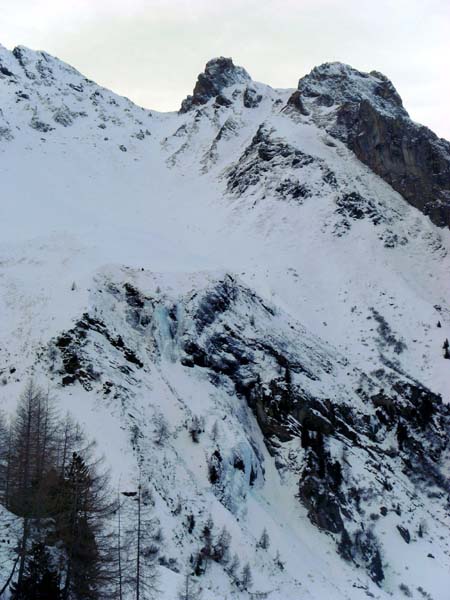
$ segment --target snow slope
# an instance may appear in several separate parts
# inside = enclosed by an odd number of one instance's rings
[[[225,523],[232,534],[232,550],[253,567],[253,594],[269,598],[402,598],[401,584],[407,585],[413,597],[445,600],[448,596],[450,556],[447,538],[449,519],[445,493],[429,481],[415,483],[403,470],[393,431],[381,432],[374,445],[383,451],[376,460],[358,445],[331,435],[328,451],[347,465],[346,483],[355,482],[365,491],[364,509],[347,521],[374,530],[380,545],[385,578],[379,587],[371,580],[361,555],[347,562],[336,553],[337,536],[317,529],[296,495],[306,456],[297,436],[274,440],[237,384],[257,376],[269,386],[285,371],[264,348],[263,342],[302,368],[293,381],[309,397],[349,405],[361,418],[375,415],[375,406],[355,392],[364,380],[370,394],[391,390],[394,381],[418,382],[449,402],[449,362],[442,358],[442,341],[450,335],[449,293],[450,235],[409,204],[323,127],[334,108],[309,109],[304,115],[288,102],[294,90],[276,90],[243,76],[221,79],[213,94],[179,113],[161,114],[141,108],[85,79],[80,73],[51,56],[20,47],[12,52],[0,47],[0,311],[0,402],[9,411],[29,375],[50,383],[62,410],[70,409],[98,441],[122,486],[135,486],[139,460],[155,497],[154,511],[164,531],[164,564],[160,565],[161,598],[174,598],[191,554],[199,547],[201,526],[211,513],[218,529]],[[251,596],[235,587],[221,566],[213,563],[201,580],[204,600]],[[232,302],[225,312],[215,303],[200,330],[198,301],[218,289],[231,277]],[[248,348],[257,343],[250,374],[236,368],[236,357],[220,335],[241,333]],[[60,338],[69,333],[83,372],[67,372]],[[155,417],[162,414],[169,422],[172,436],[163,446],[155,445]],[[207,479],[214,450],[220,450],[222,469],[220,490]],[[194,445],[187,430],[193,416],[205,417],[205,431]],[[267,552],[255,547],[265,525],[272,544]],[[186,351],[188,339],[209,357],[202,366],[198,352]],[[438,468],[448,477],[448,456],[442,448]],[[408,527],[413,540],[406,544],[396,526]],[[88,336],[84,343],[78,334],[85,314]],[[190,535],[186,519],[192,512],[198,525]],[[394,484],[387,491],[380,482],[389,472]],[[282,570],[273,563],[277,550],[286,567]],[[426,536],[416,534],[422,521],[428,523]],[[132,355],[115,346],[119,335]],[[378,515],[382,499],[389,510],[384,518]],[[372,88],[362,86],[363,98],[374,96]],[[218,441],[210,432],[218,422]],[[382,461],[382,477],[376,471],[377,462]],[[244,469],[234,467],[238,456]]]

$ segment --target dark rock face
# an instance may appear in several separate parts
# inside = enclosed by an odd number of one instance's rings
[[[257,92],[256,90],[249,86],[245,90],[243,97],[243,103],[246,108],[256,108],[260,103],[262,99],[262,95]]]
[[[4,66],[0,63],[0,74],[7,77],[14,77],[14,75],[8,68]]]
[[[397,528],[401,536],[407,544],[409,544],[411,540],[411,536],[409,530],[406,528],[400,525],[397,525]]]
[[[44,52],[34,53],[37,59],[33,70],[30,66],[30,57],[34,54],[26,48],[21,46],[19,46],[14,48],[13,55],[21,66],[27,78],[31,80],[38,80],[45,85],[50,85],[51,81],[54,77],[52,70],[48,63],[49,55]]]
[[[162,355],[158,340],[177,348],[172,358],[207,377],[212,385],[244,400],[255,416],[277,469],[296,475],[297,495],[312,523],[332,537],[342,558],[364,569],[379,586],[383,580],[382,549],[374,523],[389,512],[400,517],[398,486],[406,486],[412,491],[435,487],[442,496],[448,494],[449,484],[443,465],[448,446],[450,426],[450,410],[441,399],[419,383],[394,370],[365,374],[352,367],[345,358],[330,350],[294,321],[285,323],[281,314],[250,289],[228,274],[201,289],[197,288],[176,301],[148,297],[130,283],[109,283],[101,288],[103,294],[110,294],[119,304],[123,317],[121,336],[116,333],[117,309],[112,327],[105,321],[86,314],[70,329],[53,342],[62,385],[71,385],[77,381],[87,389],[96,389],[105,396],[123,401],[129,392],[122,381],[137,383],[138,372],[145,372],[149,362]],[[225,475],[232,469],[243,472],[250,486],[265,473],[260,460],[245,461],[238,451],[226,457],[218,447],[208,457],[208,475],[215,494],[226,507],[232,506]],[[373,313],[384,345],[392,346],[399,342],[381,315]],[[343,372],[352,374],[351,385],[338,388],[324,384],[338,380]],[[408,544],[414,539],[402,520],[392,525]],[[135,338],[140,333],[151,343],[142,348]],[[391,439],[392,445],[386,448],[386,439]],[[358,207],[362,198],[355,198]]]
[[[310,155],[287,143],[285,139],[276,136],[276,131],[263,122],[259,127],[251,141],[237,161],[227,172],[227,192],[239,197],[250,189],[254,188],[252,201],[257,197],[263,201],[267,194],[271,193],[272,197],[278,200],[291,202],[299,205],[313,196],[319,197],[323,194],[333,193],[337,187],[336,176],[323,159]],[[318,185],[311,185],[317,173],[321,174]]]
[[[378,225],[383,219],[380,211],[371,200],[365,200],[358,192],[352,192],[350,193],[344,194],[337,199],[336,202],[337,207],[336,212],[341,215],[350,219],[357,220],[361,220],[367,218],[371,220],[374,225]]]
[[[180,111],[182,113],[188,112],[191,108],[206,104],[212,98],[219,96],[218,104],[224,106],[225,104],[221,92],[228,87],[240,83],[246,83],[252,80],[249,75],[242,67],[235,66],[231,58],[220,57],[211,60],[206,64],[204,73],[199,75],[192,95],[188,96],[182,103]]]
[[[307,116],[309,107],[336,107],[333,124],[326,126],[330,134],[344,142],[360,160],[404,197],[406,201],[428,216],[437,225],[443,227],[450,226],[450,143],[438,137],[428,129],[411,121],[399,95],[390,80],[379,72],[362,73],[346,65],[335,63],[327,63],[316,68],[298,82],[298,90],[291,97],[288,104]]]
[[[77,322],[74,328],[64,333],[54,341],[54,345],[59,351],[61,359],[61,368],[60,372],[62,385],[71,385],[77,381],[87,390],[91,390],[93,382],[100,380],[100,373],[96,372],[93,366],[86,357],[84,348],[90,341],[90,336],[97,334],[102,337],[122,354],[125,361],[140,369],[144,366],[133,350],[127,347],[120,336],[114,337],[103,322],[84,313],[82,318]]]
[[[288,106],[294,107],[297,110],[304,116],[308,116],[310,113],[306,107],[304,101],[303,103],[301,92],[299,91],[295,91],[291,96],[288,101]]]
[[[440,398],[421,385],[393,374],[389,390],[369,395],[361,389],[355,390],[364,402],[375,409],[373,416],[364,414],[348,401],[317,397],[307,390],[308,382],[320,379],[334,368],[326,354],[318,350],[315,368],[305,364],[285,340],[260,337],[233,322],[236,306],[242,303],[255,309],[262,300],[228,277],[195,297],[195,311],[190,313],[195,326],[195,335],[183,334],[182,349],[190,364],[211,371],[211,380],[218,386],[231,382],[239,396],[243,397],[254,413],[265,439],[266,445],[280,469],[294,469],[298,476],[298,497],[307,510],[309,520],[320,529],[335,537],[338,551],[345,560],[351,561],[365,569],[374,582],[380,586],[384,578],[381,544],[367,522],[367,506],[376,498],[380,505],[387,500],[394,511],[396,497],[394,473],[402,471],[409,480],[420,485],[435,485],[446,491],[448,483],[438,467],[447,443],[448,411]],[[375,474],[370,487],[352,474],[344,455],[334,450],[336,442],[357,451],[366,470]],[[294,466],[284,458],[283,447],[297,439],[302,449],[302,460]],[[382,446],[391,431],[398,443],[398,450],[389,456]],[[220,465],[211,458],[210,479],[220,481]],[[409,533],[399,524],[397,529],[406,542]],[[261,365],[270,366],[271,378],[267,378]],[[392,332],[383,330],[383,334],[390,343]],[[387,514],[386,506],[381,508],[381,515]]]
[[[321,162],[310,155],[304,153],[281,140],[273,137],[273,132],[262,124],[239,160],[230,170],[228,174],[227,188],[229,192],[236,194],[243,194],[251,187],[259,184],[273,174],[276,168],[282,174],[289,169],[301,169],[316,162],[321,169]],[[307,184],[299,184],[298,180],[288,180],[285,175],[283,180],[275,185],[275,191],[278,196],[290,195],[296,199],[304,198],[309,196]]]
[[[359,105],[346,104],[339,109],[337,115],[337,135],[342,138],[359,159],[387,182],[411,204],[429,217],[437,226],[450,227],[450,143],[437,137],[434,133],[425,127],[417,125],[408,119],[400,117],[394,118],[381,113],[368,101],[362,101]],[[345,132],[342,137],[341,131]]]

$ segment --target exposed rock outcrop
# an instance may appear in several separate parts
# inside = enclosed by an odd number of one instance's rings
[[[299,81],[298,88],[288,103],[305,116],[311,111],[334,108],[329,119],[317,119],[318,124],[326,127],[329,133],[343,141],[361,161],[388,183],[412,205],[428,216],[437,226],[450,226],[450,143],[438,137],[427,128],[413,122],[404,108],[400,97],[390,80],[379,72],[364,73],[340,63],[327,63],[316,68]]]
[[[220,57],[211,60],[206,64],[204,73],[199,74],[193,93],[183,100],[180,110],[181,114],[187,112],[193,108],[207,103],[211,98],[218,97],[218,104],[226,105],[226,101],[221,94],[224,89],[235,84],[244,84],[250,82],[251,78],[247,71],[241,67],[235,66],[231,58]]]
[[[176,299],[147,296],[131,283],[105,282],[97,293],[116,305],[115,311],[104,313],[104,322],[85,314],[73,329],[62,334],[54,343],[64,386],[79,382],[88,390],[94,389],[108,397],[118,394],[122,399],[132,392],[123,389],[124,376],[132,389],[136,377],[165,355],[187,367],[187,373],[204,377],[217,389],[241,398],[253,412],[263,435],[266,446],[280,472],[293,474],[297,481],[297,495],[313,524],[333,537],[342,557],[365,569],[374,582],[380,585],[384,578],[382,559],[383,550],[375,524],[379,517],[373,509],[387,515],[386,504],[401,517],[398,505],[398,485],[419,496],[421,489],[435,488],[441,495],[448,491],[448,483],[440,464],[448,443],[449,411],[441,398],[420,384],[392,370],[388,373],[365,374],[352,367],[346,359],[294,321],[290,322],[274,307],[266,303],[252,290],[230,275],[225,275]],[[216,495],[225,506],[233,510],[234,500],[227,491],[229,472],[240,470],[251,487],[256,477],[263,477],[263,466],[250,451],[244,461],[239,453],[225,457],[217,447],[208,457],[208,477]],[[408,543],[413,538],[400,519],[392,524]],[[113,334],[111,318],[120,334]],[[345,384],[335,385],[345,374]],[[386,438],[395,446],[386,447]],[[140,348],[139,358],[133,347]]]
[[[337,115],[337,126],[334,133],[342,138],[359,159],[387,182],[411,204],[430,217],[435,224],[442,227],[450,227],[450,143],[438,137],[427,128],[416,124],[404,117],[392,117],[382,113],[370,101],[364,100],[358,104],[348,103],[339,108]]]
[[[357,104],[365,100],[369,101],[376,105],[379,111],[392,116],[408,116],[401,99],[390,80],[379,72],[365,73],[341,63],[326,63],[315,68],[307,75],[299,80],[298,91],[301,97],[314,101],[315,105],[324,107],[341,106],[347,103]],[[296,92],[292,97],[296,99]]]

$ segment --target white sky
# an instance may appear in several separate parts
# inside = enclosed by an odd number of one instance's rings
[[[161,110],[176,110],[187,93],[191,92],[198,74],[210,58],[221,55],[233,57],[235,63],[244,66],[254,79],[278,87],[296,87],[299,78],[321,62],[340,60],[362,70],[379,70],[391,78],[412,118],[432,128],[437,134],[450,139],[450,0],[86,0],[0,0],[0,43],[10,48],[20,44],[48,51],[76,67],[91,79],[149,108]]]

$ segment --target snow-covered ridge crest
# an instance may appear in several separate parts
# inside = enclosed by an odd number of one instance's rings
[[[116,131],[123,127],[129,130],[132,138],[141,141],[150,135],[149,128],[150,112],[133,104],[130,100],[113,93],[91,81],[71,66],[45,52],[31,50],[23,46],[17,46],[12,51],[0,46],[0,84],[2,92],[2,105],[0,111],[0,140],[11,141],[16,137],[20,138],[31,130],[37,138],[43,134],[60,136],[65,128],[70,131],[66,137],[73,138],[79,136],[92,138],[97,142],[111,142],[111,136],[105,131],[109,125]]]
[[[298,83],[298,90],[301,96],[312,99],[316,104],[326,107],[336,105],[340,106],[348,102],[359,102],[366,100],[377,105],[378,110],[382,111],[391,116],[409,116],[403,106],[401,98],[390,80],[384,75],[376,71],[368,73],[362,72],[348,65],[338,62],[326,63],[314,68],[308,75],[301,78]]]

